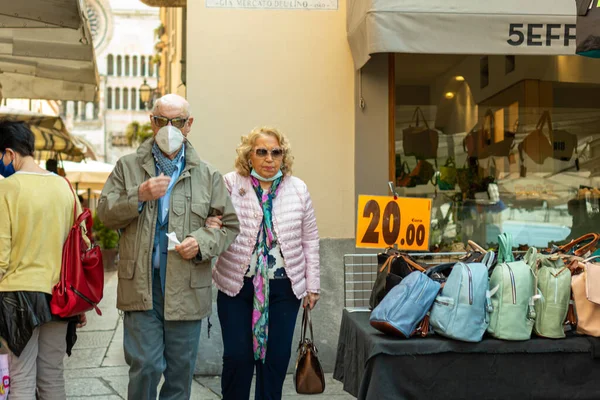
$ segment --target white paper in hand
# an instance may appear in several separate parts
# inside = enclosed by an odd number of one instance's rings
[[[166,235],[168,239],[168,251],[172,251],[175,250],[175,246],[176,246],[182,243],[177,239],[175,231],[170,233],[167,233]]]

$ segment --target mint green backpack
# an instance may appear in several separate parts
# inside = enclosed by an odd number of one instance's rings
[[[547,255],[539,254],[535,248],[530,248],[525,256],[525,260],[535,273],[537,280],[537,286],[540,297],[535,300],[536,319],[534,327],[534,332],[539,336],[550,338],[565,338],[564,325],[568,310],[571,294],[571,273],[568,267],[564,264],[563,260],[555,255]]]
[[[529,340],[536,317],[536,313],[534,304],[536,291],[535,274],[525,261],[515,261],[512,251],[512,235],[505,233],[498,236],[499,245],[498,262],[491,275],[489,284],[491,301],[493,309],[490,316],[490,323],[487,330],[493,337],[506,340]]]

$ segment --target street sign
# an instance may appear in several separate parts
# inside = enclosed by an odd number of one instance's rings
[[[386,196],[375,196],[359,195],[358,204],[358,212],[356,236],[356,247],[365,248],[385,248],[397,244],[399,250],[429,250],[429,243],[431,216],[431,199],[415,198],[397,198]]]

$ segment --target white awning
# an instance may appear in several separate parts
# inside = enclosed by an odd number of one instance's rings
[[[0,82],[3,96],[7,98],[19,98],[94,101],[97,93],[98,77],[92,38],[87,20],[85,5],[82,0],[0,0]]]
[[[347,25],[348,38],[356,69],[361,68],[374,53],[468,54],[484,54],[571,55],[575,53],[576,3],[571,0],[504,0],[498,1],[482,0],[348,0]]]

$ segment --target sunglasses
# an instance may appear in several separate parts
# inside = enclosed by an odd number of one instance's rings
[[[254,150],[255,155],[260,158],[265,158],[270,152],[270,154],[273,159],[280,159],[282,158],[284,154],[284,150],[282,149],[277,148],[270,150],[268,150],[263,148],[259,148]]]
[[[163,127],[168,125],[169,121],[173,127],[175,127],[179,129],[183,128],[188,120],[188,118],[184,118],[178,117],[170,119],[162,116],[153,116],[154,123],[159,127]]]

